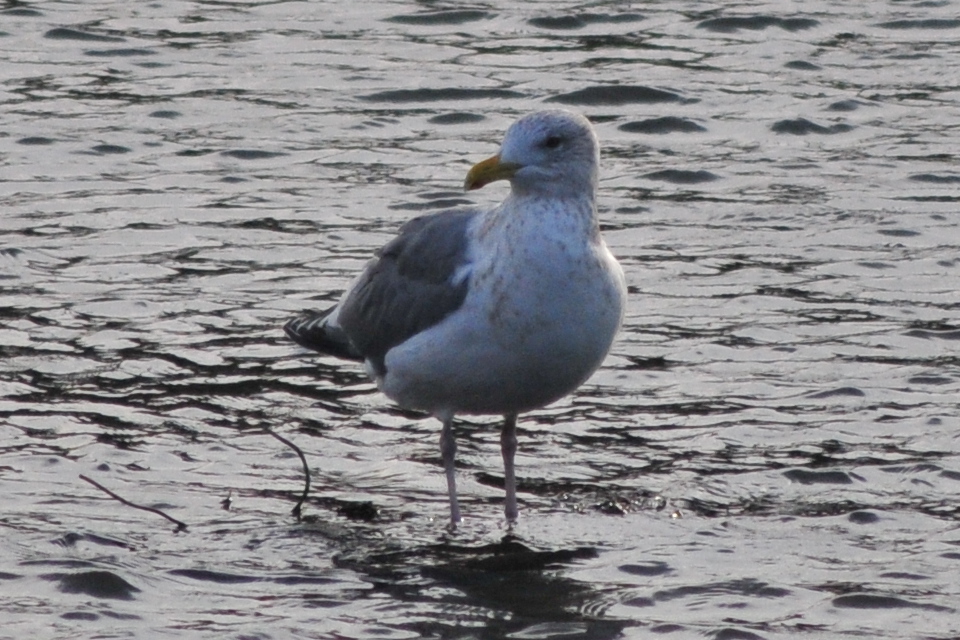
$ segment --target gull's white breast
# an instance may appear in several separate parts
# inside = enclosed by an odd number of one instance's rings
[[[476,219],[470,229],[470,289],[462,306],[444,320],[391,349],[386,356],[386,375],[377,381],[382,391],[402,405],[437,413],[511,414],[541,407],[573,391],[593,373],[605,357],[622,320],[626,292],[623,272],[592,225],[592,201],[549,201],[536,204],[510,198],[499,208]]]

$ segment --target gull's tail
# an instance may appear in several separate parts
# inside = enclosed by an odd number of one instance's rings
[[[308,312],[287,322],[283,328],[288,337],[301,346],[311,349],[324,354],[351,360],[362,361],[363,358],[350,341],[348,337],[337,322],[339,307],[334,307],[321,312]]]

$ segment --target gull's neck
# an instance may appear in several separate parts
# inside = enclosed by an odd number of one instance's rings
[[[500,219],[506,233],[513,235],[530,235],[542,237],[562,237],[574,241],[585,239],[590,243],[599,238],[599,227],[594,192],[581,189],[547,195],[536,191],[519,192],[514,189],[498,208],[493,213],[494,217]]]

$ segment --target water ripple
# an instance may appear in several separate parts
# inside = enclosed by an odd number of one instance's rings
[[[955,636],[960,365],[955,277],[958,251],[954,52],[949,36],[959,25],[946,6],[810,5],[797,14],[765,1],[715,11],[690,3],[636,10],[611,3],[446,7],[408,3],[323,6],[289,2],[152,4],[119,14],[106,4],[63,8],[11,6],[2,11],[6,66],[0,238],[0,476],[6,485],[0,611],[10,637],[184,634],[199,637],[353,637],[616,638],[655,634],[725,638],[776,638],[802,634],[895,638],[915,636],[918,611],[930,638]],[[574,396],[521,419],[518,476],[523,520],[510,532],[500,522],[503,480],[496,419],[468,418],[458,427],[460,491],[470,518],[456,535],[443,530],[446,497],[434,420],[392,406],[354,365],[296,351],[281,335],[282,321],[305,308],[328,308],[375,249],[418,212],[500,201],[504,190],[459,191],[467,167],[494,152],[501,133],[520,113],[558,103],[587,113],[602,140],[601,217],[605,236],[625,267],[630,294],[624,329],[604,367]],[[167,510],[190,526],[181,534],[84,484],[83,473],[133,501]],[[307,455],[314,486],[300,522],[289,514],[303,484],[299,461],[263,429],[294,439]]]

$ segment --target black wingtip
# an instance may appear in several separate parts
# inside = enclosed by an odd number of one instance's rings
[[[309,312],[290,320],[283,326],[283,330],[290,339],[303,347],[314,350],[320,353],[350,360],[363,361],[362,356],[357,352],[344,332],[338,326],[332,326],[326,321],[330,313],[330,309],[323,312]]]

